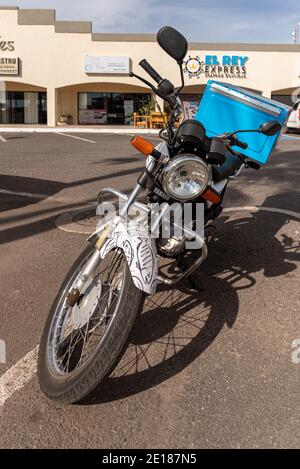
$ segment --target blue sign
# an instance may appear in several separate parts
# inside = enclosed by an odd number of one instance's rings
[[[214,55],[206,55],[205,57],[204,64],[207,65],[213,65],[234,66],[241,66],[241,67],[245,66],[245,65],[249,58],[246,56],[237,56],[235,55],[231,56],[225,55],[222,57],[222,61],[218,61],[218,56]]]

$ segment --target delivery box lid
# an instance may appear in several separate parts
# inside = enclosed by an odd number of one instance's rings
[[[264,123],[273,120],[277,120],[284,127],[291,111],[290,107],[286,105],[252,92],[243,88],[228,84],[210,80],[207,84],[204,94],[199,106],[195,119],[199,121],[204,125],[208,137],[216,136],[228,132],[233,132],[239,130],[246,130],[257,129]],[[257,133],[245,133],[242,138],[248,145],[247,150],[236,149],[248,157],[260,163],[266,163],[277,142],[280,133],[272,137]]]

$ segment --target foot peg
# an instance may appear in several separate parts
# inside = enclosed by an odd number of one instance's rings
[[[247,164],[246,162],[247,167],[257,170],[258,170],[262,167],[259,164],[253,161],[249,160],[247,160]]]
[[[208,249],[206,243],[204,242],[202,249],[201,255],[192,265],[182,272],[173,276],[174,277],[168,277],[164,275],[159,275],[158,278],[159,281],[167,285],[172,286],[176,285],[180,282],[181,282],[187,278],[204,262],[206,258],[208,253]],[[178,260],[182,262],[182,259]]]

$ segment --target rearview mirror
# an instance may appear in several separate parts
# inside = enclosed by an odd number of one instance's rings
[[[273,136],[277,134],[281,129],[282,128],[281,124],[277,121],[273,120],[275,121],[270,121],[265,123],[260,126],[259,131],[265,135],[269,136]]]
[[[182,64],[183,60],[187,53],[188,47],[188,43],[186,39],[183,35],[173,28],[169,26],[166,26],[161,28],[157,34],[157,41],[161,48],[170,56],[174,59],[180,64]]]

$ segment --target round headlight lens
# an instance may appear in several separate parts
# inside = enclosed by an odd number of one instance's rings
[[[182,155],[174,159],[164,168],[162,183],[164,191],[173,198],[181,201],[190,200],[196,198],[204,191],[208,184],[209,177],[207,165],[199,158],[191,155]]]

